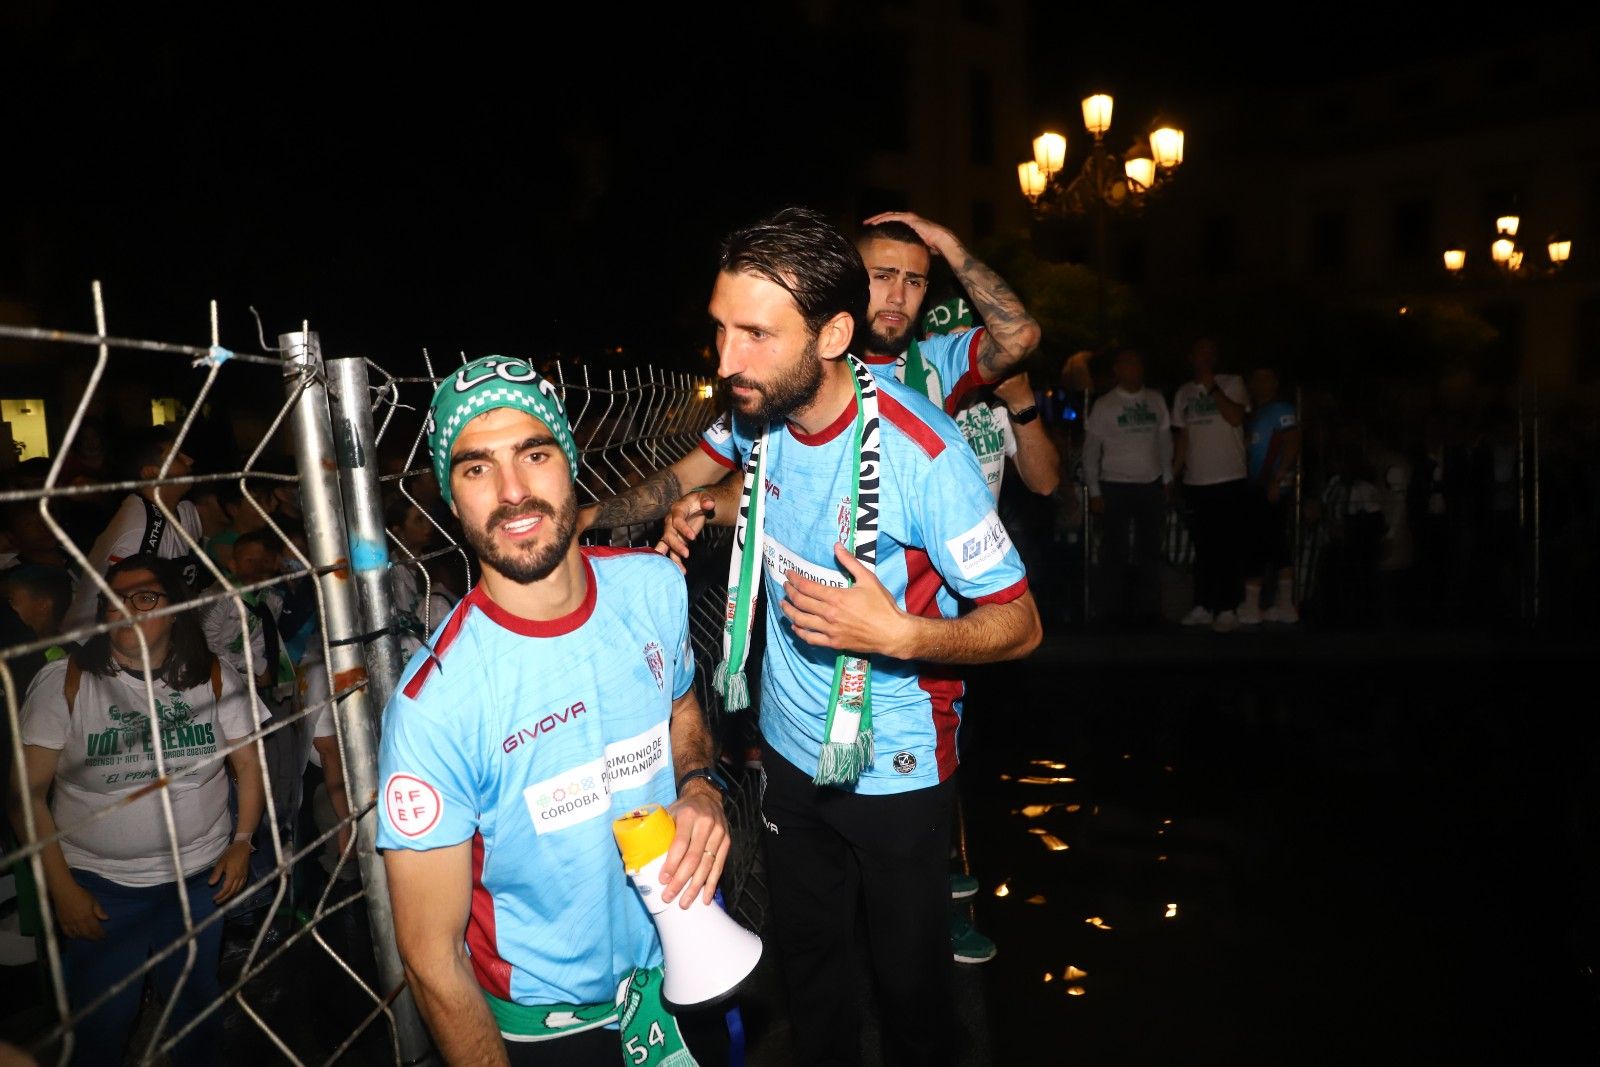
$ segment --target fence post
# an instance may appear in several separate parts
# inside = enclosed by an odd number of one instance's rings
[[[306,381],[290,425],[298,467],[310,561],[317,569],[342,564],[346,569],[318,575],[334,693],[366,681],[335,705],[344,751],[346,779],[353,810],[368,809],[355,825],[358,863],[366,895],[366,905],[381,993],[397,992],[391,1004],[401,1058],[406,1063],[418,1062],[429,1053],[430,1045],[408,988],[397,948],[384,864],[376,851],[377,750],[375,724],[378,710],[359,646],[362,632],[356,594],[350,580],[349,555],[319,340],[313,331],[282,334],[278,340],[286,362],[285,386],[291,396]]]
[[[1082,596],[1083,624],[1087,627],[1092,621],[1091,571],[1093,559],[1093,518],[1090,507],[1091,499],[1088,477],[1087,464],[1081,459],[1084,452],[1080,451],[1080,461],[1084,474],[1082,490]],[[1087,436],[1087,422],[1089,415],[1091,387],[1086,385],[1083,391],[1083,403],[1082,414],[1085,443]]]
[[[1531,513],[1532,535],[1531,566],[1531,623],[1535,628],[1541,624],[1543,611],[1542,536],[1542,475],[1541,470],[1542,452],[1541,401],[1538,379],[1534,379],[1530,387],[1532,408],[1531,445],[1532,460],[1531,469]]]
[[[330,410],[345,520],[349,534],[350,557],[361,604],[364,649],[373,707],[377,710],[381,734],[381,717],[405,665],[394,630],[394,611],[387,577],[390,563],[387,547],[366,361],[359,357],[331,357],[326,360]]]
[[[1292,583],[1295,603],[1302,603],[1311,576],[1307,574],[1302,556],[1304,541],[1304,462],[1305,450],[1304,435],[1303,386],[1296,384],[1294,408],[1296,424],[1302,435],[1302,445],[1297,453],[1294,474],[1294,497],[1291,556],[1294,568]],[[1276,582],[1275,574],[1271,579]]]
[[[1529,575],[1532,557],[1528,502],[1528,387],[1526,381],[1519,380],[1517,390],[1517,437],[1516,460],[1517,508],[1517,553],[1516,564],[1517,619],[1520,624],[1527,625],[1530,619]]]

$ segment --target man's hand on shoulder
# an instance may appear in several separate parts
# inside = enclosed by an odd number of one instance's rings
[[[721,791],[703,779],[693,779],[686,784],[677,801],[667,809],[676,822],[676,834],[661,870],[660,880],[666,887],[661,898],[668,903],[678,898],[680,907],[689,908],[698,893],[707,905],[713,900],[731,844]]]

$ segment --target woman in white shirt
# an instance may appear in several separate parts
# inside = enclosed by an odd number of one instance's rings
[[[47,840],[41,851],[47,891],[61,932],[61,964],[70,1006],[76,1015],[235,896],[248,880],[249,839],[263,812],[262,774],[252,745],[229,751],[255,729],[247,690],[237,672],[211,655],[195,613],[157,614],[186,597],[182,576],[174,562],[141,552],[112,566],[105,577],[121,603],[99,597],[97,620],[115,625],[35,676],[20,715],[26,779],[9,797],[10,818],[21,840]],[[159,992],[175,1001],[157,1046],[219,1000],[220,918],[195,934],[196,955],[188,976],[178,983],[189,954],[179,948],[150,969]],[[73,1064],[119,1064],[140,1006],[142,982],[135,980],[76,1021]],[[174,1064],[215,1063],[223,1018],[214,1010],[170,1053]],[[237,781],[238,818],[231,816],[225,762]],[[172,833],[155,783],[165,777]],[[29,836],[23,808],[31,808],[35,836]]]

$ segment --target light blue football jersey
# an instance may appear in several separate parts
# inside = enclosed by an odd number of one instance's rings
[[[878,375],[882,472],[876,576],[906,611],[928,617],[956,617],[960,601],[1008,602],[1028,589],[1023,565],[994,509],[994,501],[974,456],[954,422],[921,395],[885,375]],[[814,775],[823,738],[836,652],[800,642],[779,606],[789,571],[839,587],[848,582],[832,551],[847,531],[850,513],[855,402],[833,425],[810,437],[779,421],[772,426],[765,474],[764,593],[768,640],[761,683],[761,728],[769,744],[798,768]],[[885,794],[929,787],[949,778],[958,765],[956,739],[965,691],[958,669],[873,656],[871,676],[876,757],[855,788],[862,794]],[[755,428],[736,416],[721,428],[739,465],[747,457]]]
[[[652,920],[627,880],[612,832],[612,820],[645,803],[671,804],[677,797],[669,730],[671,705],[694,681],[684,578],[670,561],[649,551],[584,548],[589,590],[583,606],[563,619],[537,622],[512,615],[490,600],[481,584],[462,600],[410,661],[384,715],[379,767],[383,793],[379,803],[379,848],[427,850],[472,841],[473,887],[466,941],[477,980],[489,994],[524,1005],[610,1002],[621,979],[637,966],[657,966],[662,956]]]

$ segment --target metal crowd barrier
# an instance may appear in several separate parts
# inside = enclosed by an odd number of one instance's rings
[[[248,684],[255,731],[188,769],[249,749],[269,768],[269,753],[306,740],[311,719],[331,702],[351,815],[309,838],[295,830],[300,781],[266,774],[265,841],[248,885],[203,922],[195,922],[180,891],[183,933],[86,1004],[69,1005],[61,969],[62,936],[54,922],[41,859],[43,846],[106,813],[37,841],[34,805],[24,799],[20,844],[0,856],[0,866],[38,885],[40,968],[51,1017],[26,1024],[0,1019],[5,1034],[44,1062],[68,1063],[77,1026],[88,1014],[176,954],[183,958],[180,986],[201,966],[194,940],[203,928],[265,911],[236,966],[226,967],[221,996],[181,1031],[165,1032],[171,1010],[147,1002],[131,1055],[140,1063],[158,1062],[207,1015],[223,1013],[230,1043],[252,1030],[287,1063],[417,1062],[429,1054],[428,1040],[407,990],[395,943],[382,862],[374,847],[378,720],[404,666],[388,578],[391,567],[410,567],[422,586],[419,625],[427,633],[440,623],[431,607],[436,567],[447,567],[455,593],[465,593],[473,579],[471,557],[428,503],[429,472],[421,422],[434,384],[455,365],[437,368],[428,354],[385,361],[322,352],[318,335],[306,327],[236,351],[223,347],[213,303],[209,346],[114,337],[96,283],[92,334],[0,324],[0,342],[32,345],[68,365],[76,357],[90,363],[89,374],[42,487],[0,492],[0,503],[34,505],[61,548],[104,595],[112,593],[55,514],[64,499],[163,485],[236,482],[244,500],[280,538],[285,531],[249,488],[296,484],[305,527],[305,551],[284,540],[298,571],[236,589],[163,500],[157,506],[213,582],[195,598],[156,609],[157,617],[229,602],[246,634],[249,620],[241,595],[312,580],[326,699],[293,701],[290,710],[268,707]],[[171,450],[180,452],[221,377],[245,380],[252,396],[281,396],[272,419],[239,470],[172,477],[170,457],[155,480],[65,485],[62,470],[113,360],[190,360],[198,383]],[[557,362],[543,368],[561,384],[580,451],[579,502],[610,496],[683,454],[715,415],[710,382],[652,368],[609,371]],[[721,885],[731,912],[759,927],[766,903],[759,872],[759,775],[729,760],[729,813],[736,843]],[[337,1019],[318,1019],[319,1040],[308,1040],[305,1020],[287,1018],[273,990],[296,984],[312,965],[343,976],[358,1008]],[[691,637],[697,653],[699,697],[709,719],[720,724],[722,705],[707,681],[719,651],[723,592],[714,580],[691,590]],[[14,782],[25,782],[19,712],[25,698],[12,671],[23,657],[106,631],[111,624],[99,624],[0,650],[0,668]],[[426,514],[441,547],[417,553],[384,525],[384,493],[398,493]],[[314,859],[347,828],[355,830],[315,903],[295,909],[296,866]],[[182,874],[158,709],[149,686],[144,711],[155,739],[161,817],[175,880]],[[613,544],[654,544],[655,529],[593,532]],[[293,452],[295,475],[270,469],[274,453]],[[243,642],[246,672],[259,670],[248,639]],[[379,457],[404,454],[403,463],[386,472]]]

